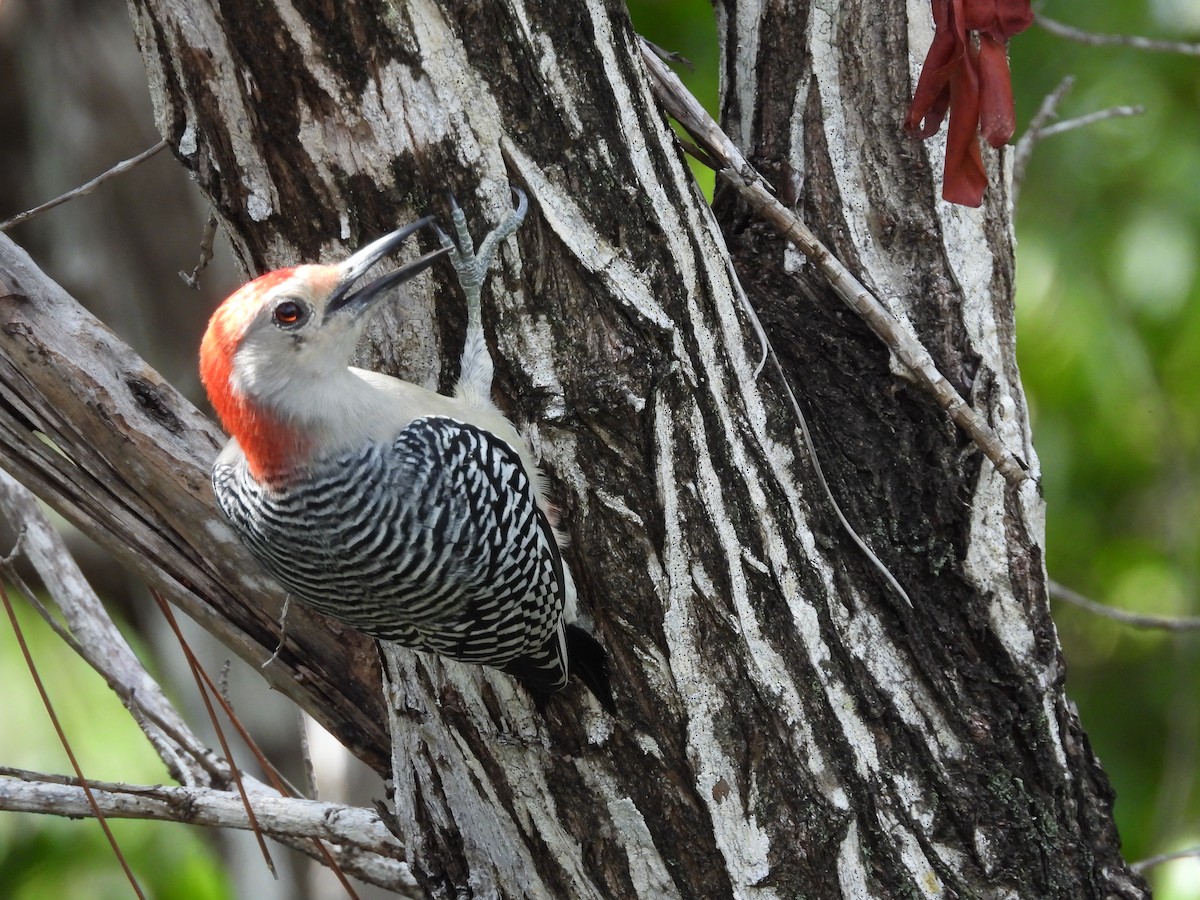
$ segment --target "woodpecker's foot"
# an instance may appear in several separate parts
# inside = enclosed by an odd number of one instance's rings
[[[522,222],[528,209],[528,199],[526,194],[518,188],[512,188],[517,204],[515,210],[484,238],[477,253],[467,225],[465,216],[452,193],[448,197],[451,206],[455,240],[435,225],[441,245],[448,251],[460,282],[468,299],[468,304],[478,307],[480,290],[497,248],[502,241],[513,234]]]
[[[481,308],[481,288],[494,254],[500,242],[511,235],[522,222],[528,207],[527,196],[519,190],[513,189],[517,204],[516,209],[485,237],[477,253],[467,226],[465,216],[452,195],[449,198],[457,241],[453,240],[438,227],[437,232],[443,248],[447,250],[466,298],[467,323],[460,369],[458,396],[473,395],[483,398],[490,398],[493,374],[493,365],[483,331]]]

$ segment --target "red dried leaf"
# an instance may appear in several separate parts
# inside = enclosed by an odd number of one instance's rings
[[[981,204],[987,181],[977,135],[980,99],[974,49],[969,43],[966,48],[966,64],[957,66],[950,80],[949,87],[951,115],[948,128],[943,183],[943,198],[950,202],[976,207]]]
[[[1015,130],[1014,103],[1006,47],[1002,41],[983,33],[980,38],[979,61],[979,88],[980,92],[979,119],[980,132],[992,147],[997,148],[1008,142]]]
[[[995,148],[1009,141],[1016,126],[1006,46],[1006,39],[1030,26],[1033,16],[1030,0],[931,0],[936,33],[923,65],[905,123],[906,129],[923,140],[936,134],[949,111],[943,196],[947,201],[978,207],[987,186],[978,140],[979,133]],[[978,48],[973,34],[978,35]]]
[[[1029,27],[1033,20],[1033,12],[1029,0],[963,0],[962,7],[963,21],[966,29],[986,34],[1000,41],[1004,41]]]
[[[937,133],[950,103],[949,82],[961,60],[963,46],[955,28],[948,0],[933,0],[932,7],[935,25],[935,34],[922,68],[906,120],[905,127],[910,131],[925,139]]]

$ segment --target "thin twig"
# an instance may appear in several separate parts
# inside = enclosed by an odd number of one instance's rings
[[[905,601],[910,608],[914,607],[910,596],[890,570],[858,534],[841,509],[825,476],[821,465],[815,451],[815,444],[803,413],[789,381],[785,374],[777,356],[771,347],[769,355],[778,376],[790,400],[798,423],[804,446],[810,449],[810,457],[816,477],[844,530],[894,591]]]
[[[1047,137],[1088,126],[1092,124],[1114,118],[1135,117],[1143,115],[1146,110],[1141,106],[1117,106],[1093,112],[1076,118],[1063,121],[1043,128],[1041,133],[1042,137]]]
[[[56,198],[24,212],[0,223],[0,233],[5,231],[40,214],[93,191],[104,182],[125,172],[155,155],[167,146],[167,142],[163,140],[137,155],[115,165],[100,175],[84,184]]]
[[[695,71],[695,65],[691,60],[674,51],[668,50],[642,37],[641,40],[651,47],[657,56],[661,59],[667,62],[684,65],[689,71]]]
[[[192,671],[226,756],[232,764],[232,756],[209,700],[210,692],[222,707],[226,715],[273,785],[281,794],[298,796],[300,792],[287,782],[275,766],[268,760],[224,698],[217,690],[215,685],[186,642],[167,601],[157,590],[151,588],[151,593],[179,642]],[[312,842],[351,900],[358,900],[357,894],[328,848],[319,838],[313,837]],[[245,801],[248,816],[254,825],[255,815],[251,809],[236,768],[231,765],[237,786]],[[275,869],[255,824],[255,830],[268,865],[274,876]]]
[[[1200,631],[1200,618],[1178,618],[1154,616],[1132,613],[1105,605],[1091,599],[1050,579],[1046,584],[1051,597],[1062,600],[1094,614],[1114,620],[1135,628],[1163,630],[1177,632]]]
[[[1200,43],[1180,42],[1154,39],[1133,35],[1099,34],[1085,31],[1038,14],[1035,21],[1044,29],[1057,36],[1080,43],[1095,46],[1119,46],[1154,52],[1161,52],[1194,56],[1200,56]]]
[[[78,784],[86,797],[87,803],[106,837],[125,875],[138,898],[145,900],[145,896],[102,811],[77,759],[49,697],[19,623],[4,583],[4,579],[0,577],[0,600],[4,607],[20,649],[45,709],[62,746],[79,780]],[[3,566],[11,567],[12,555],[3,561]]]
[[[233,709],[218,690],[216,685],[203,667],[197,662],[197,674],[215,698],[232,725],[255,759],[273,787],[283,795],[300,796],[301,792],[285,778],[257,744]],[[174,615],[162,594],[151,587],[151,594],[164,614],[180,642],[186,657],[195,658],[190,648],[182,639]]]
[[[772,195],[764,178],[752,168],[731,140],[669,68],[659,58],[645,40],[640,47],[656,95],[666,109],[707,153],[723,163],[716,175],[732,185],[746,201],[814,264],[838,294],[866,323],[954,421],[979,446],[1011,486],[1018,487],[1031,478],[1025,465],[1007,448],[994,430],[958,393],[937,368],[932,358],[911,329],[894,316],[819,240],[795,214]]]
[[[218,225],[218,219],[215,211],[210,211],[201,239],[199,260],[190,274],[182,271],[178,273],[183,281],[194,290],[199,290],[199,276],[205,269],[213,257],[214,253],[214,246]]]
[[[1140,873],[1160,864],[1186,858],[1200,858],[1200,846],[1158,855],[1131,864],[1130,868],[1134,871]]]
[[[1011,189],[1012,205],[1016,207],[1027,166],[1036,145],[1043,139],[1112,118],[1140,116],[1146,111],[1140,106],[1122,106],[1109,108],[1055,124],[1046,124],[1057,116],[1057,106],[1074,85],[1074,77],[1067,75],[1053,91],[1046,96],[1025,132],[1018,141],[1014,150]]]
[[[290,606],[290,593],[285,596],[280,615],[279,624],[280,633],[278,643],[275,649],[271,655],[265,662],[260,665],[260,669],[265,669],[277,660],[286,643],[287,625],[287,619]]]
[[[191,670],[209,719],[213,726],[225,757],[229,763],[231,775],[245,808],[248,819],[267,867],[274,878],[278,879],[277,871],[254,812],[240,772],[212,703],[210,692],[222,699],[210,680],[206,691],[205,682],[208,676],[186,641],[171,610],[165,599],[152,589],[151,593],[180,644],[186,660]]]
[[[1013,166],[1011,190],[1012,202],[1015,208],[1020,188],[1024,178],[1026,169],[1034,148],[1043,136],[1042,130],[1050,120],[1057,117],[1057,109],[1062,100],[1073,87],[1076,79],[1072,76],[1067,74],[1054,90],[1047,94],[1025,131],[1015,145],[1013,156]]]

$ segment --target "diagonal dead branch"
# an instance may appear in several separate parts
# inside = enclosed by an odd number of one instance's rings
[[[0,223],[0,232],[4,232],[49,210],[82,196],[89,194],[105,182],[137,166],[167,147],[167,142],[163,140],[137,155],[118,163],[97,177],[74,189],[60,196],[19,214]]]
[[[821,243],[796,214],[776,199],[762,177],[672,71],[659,58],[644,39],[639,46],[657,98],[708,155],[723,163],[716,175],[734,187],[748,204],[799,249],[826,278],[837,294],[858,314],[958,426],[971,437],[1010,485],[1018,487],[1031,478],[1024,463],[1006,447],[994,430],[960,395],[938,370],[930,354],[905,322],[899,320]]]

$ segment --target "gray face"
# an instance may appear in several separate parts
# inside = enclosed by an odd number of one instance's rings
[[[251,400],[273,408],[294,406],[295,398],[289,395],[302,395],[307,387],[347,367],[373,304],[345,305],[329,313],[329,299],[341,282],[340,267],[300,266],[290,279],[281,283],[264,298],[259,311],[246,330],[235,355],[232,376],[234,390]]]

